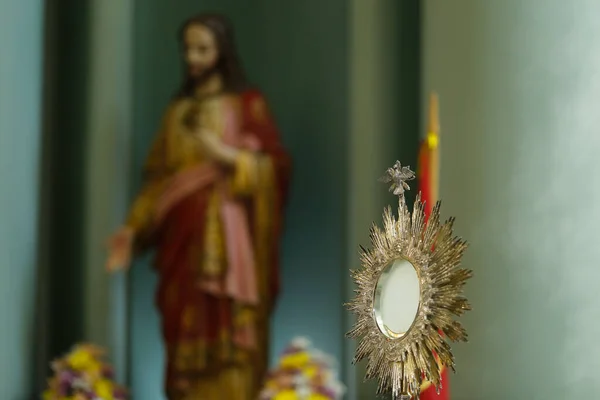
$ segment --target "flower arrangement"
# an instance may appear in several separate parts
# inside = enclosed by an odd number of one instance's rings
[[[113,383],[113,372],[111,366],[103,361],[104,349],[88,344],[78,344],[66,355],[52,363],[53,377],[49,379],[47,389],[43,395],[43,400],[127,400],[127,390]]]
[[[260,400],[341,400],[346,388],[338,379],[334,360],[329,356],[317,350],[312,348],[310,341],[305,338],[300,337],[293,340],[286,350],[282,354],[276,367],[269,372],[265,386],[260,395]]]

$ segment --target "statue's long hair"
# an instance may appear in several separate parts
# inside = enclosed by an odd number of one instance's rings
[[[223,81],[223,91],[238,93],[248,88],[248,83],[237,53],[232,26],[228,19],[221,15],[215,14],[200,14],[190,18],[183,23],[178,33],[178,39],[182,48],[184,44],[184,38],[186,30],[191,26],[196,25],[201,25],[207,28],[214,34],[218,50],[219,56],[215,70],[221,74]],[[184,66],[184,71],[183,80],[176,94],[176,97],[189,97],[193,96],[196,84],[196,80],[189,74],[188,69]]]

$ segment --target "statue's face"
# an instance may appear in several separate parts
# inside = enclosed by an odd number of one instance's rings
[[[207,28],[200,24],[193,24],[186,29],[184,37],[184,55],[185,61],[188,67],[188,73],[193,77],[201,77],[207,72],[214,68],[217,63],[219,57],[216,39],[213,33]]]

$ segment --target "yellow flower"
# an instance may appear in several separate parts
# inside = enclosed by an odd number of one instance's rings
[[[308,400],[330,400],[329,398],[321,394],[311,394],[308,398]]]
[[[113,388],[111,382],[107,380],[99,380],[94,386],[94,388],[97,396],[104,400],[113,400]]]
[[[318,367],[314,365],[309,365],[311,366],[307,366],[303,371],[305,376],[310,379],[316,376],[319,371]]]
[[[86,351],[82,348],[78,347],[69,354],[66,358],[67,363],[74,369],[79,371],[88,370],[99,370],[101,367],[99,363],[93,356],[93,355]]]
[[[55,392],[51,390],[45,390],[43,394],[43,400],[56,400],[57,398],[57,396]]]
[[[310,355],[306,352],[299,352],[283,356],[281,360],[281,366],[284,368],[302,368],[307,364],[310,359]]]
[[[276,394],[273,398],[273,400],[298,400],[298,397],[294,390],[284,390]]]

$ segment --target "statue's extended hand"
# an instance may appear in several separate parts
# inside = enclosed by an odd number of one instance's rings
[[[109,239],[108,248],[108,256],[106,265],[106,269],[111,272],[127,269],[131,263],[134,234],[133,230],[128,227],[122,227]]]

